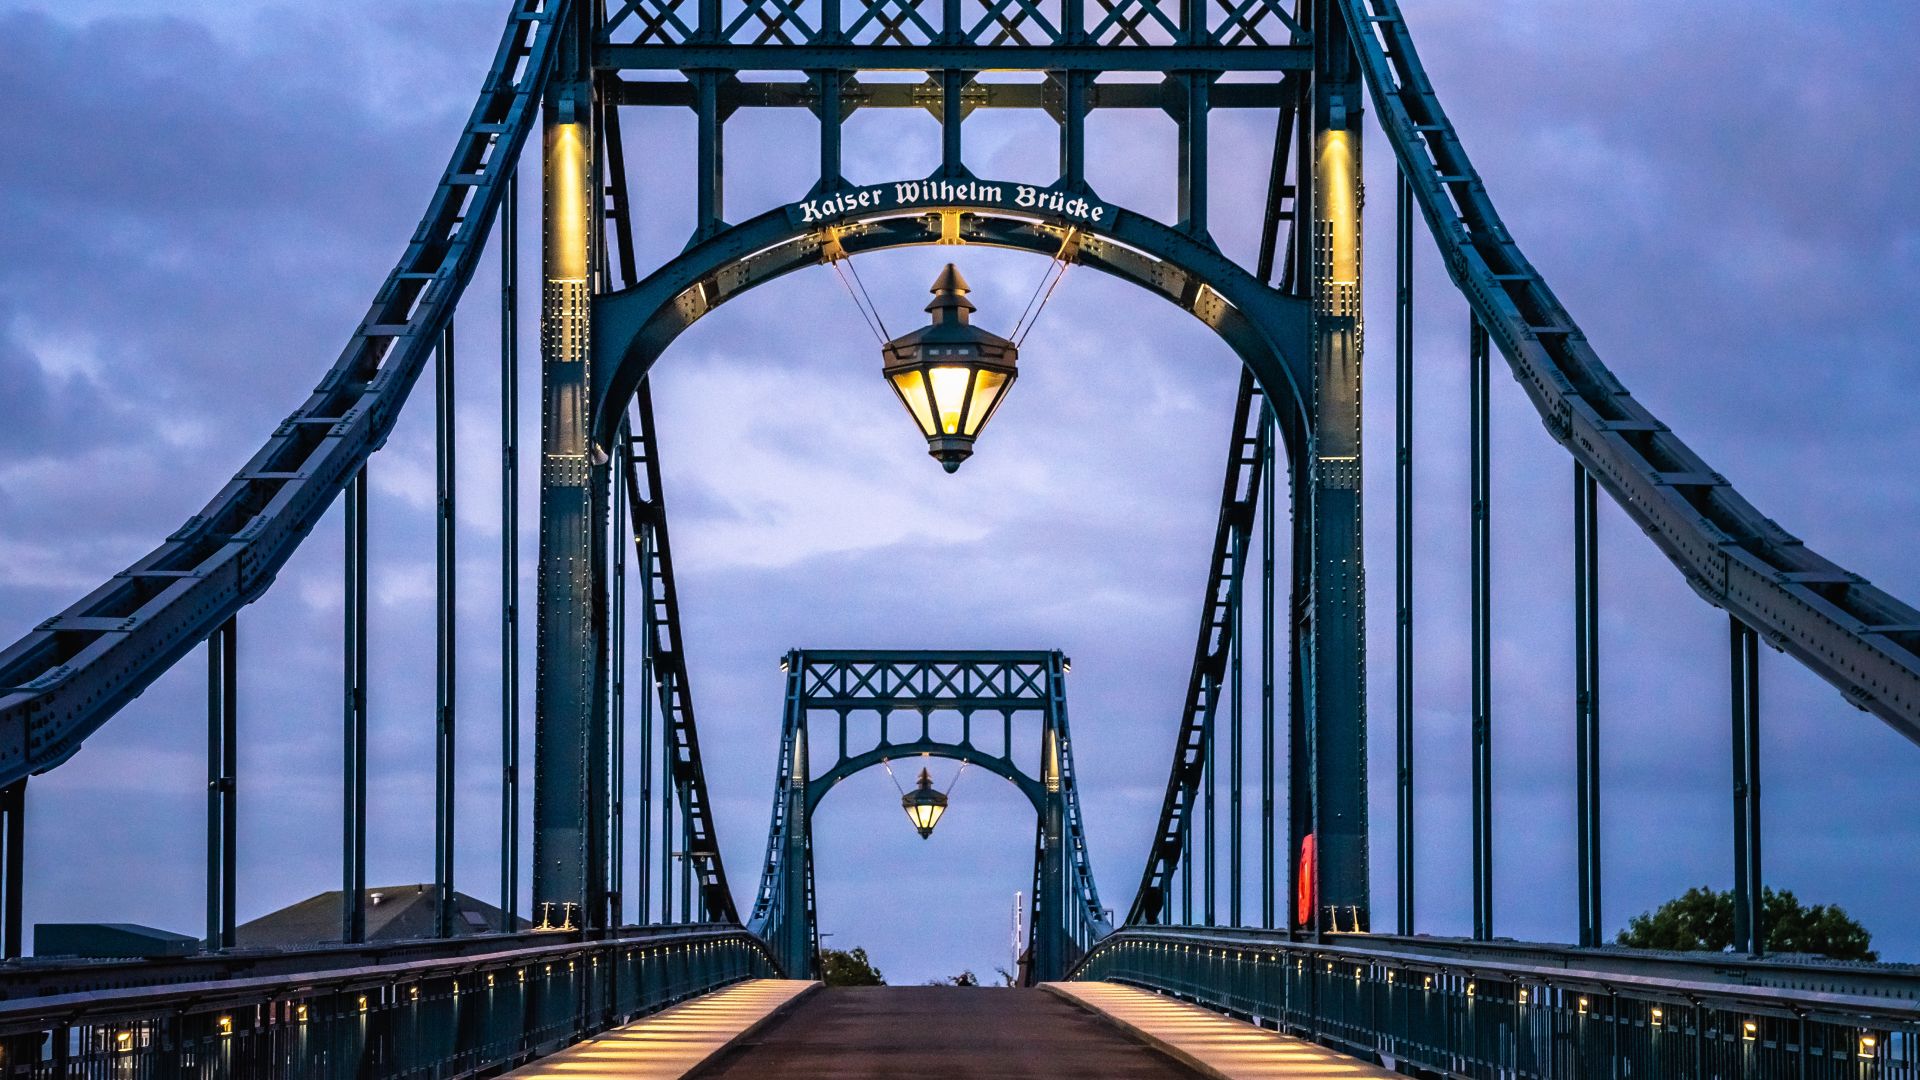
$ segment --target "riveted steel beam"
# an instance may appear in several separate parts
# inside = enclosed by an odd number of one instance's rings
[[[948,69],[971,71],[1303,71],[1312,69],[1312,48],[1300,46],[1221,47],[1189,45],[1122,47],[1093,45],[1010,48],[967,44],[895,45],[783,45],[669,44],[665,45],[603,45],[596,51],[595,64],[601,70],[871,70],[934,71]]]

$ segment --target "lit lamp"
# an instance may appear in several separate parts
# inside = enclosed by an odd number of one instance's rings
[[[975,439],[998,407],[1016,377],[1017,347],[1013,342],[971,325],[968,314],[976,308],[964,295],[971,290],[953,264],[948,264],[932,287],[934,299],[925,309],[933,315],[931,324],[894,339],[883,346],[883,374],[927,439],[930,454],[951,474],[971,454]]]
[[[948,796],[934,789],[932,779],[927,769],[923,768],[914,790],[902,795],[902,804],[910,820],[922,838],[929,838],[948,805]]]

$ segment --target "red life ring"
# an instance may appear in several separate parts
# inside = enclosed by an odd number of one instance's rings
[[[1312,926],[1316,905],[1317,883],[1315,876],[1317,865],[1315,835],[1310,833],[1301,840],[1298,871],[1296,875],[1297,893],[1298,925]]]

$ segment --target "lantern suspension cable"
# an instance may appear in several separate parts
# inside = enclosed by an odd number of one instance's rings
[[[960,767],[950,781],[945,793],[950,796],[962,774],[965,772],[970,762],[963,758]]]
[[[1077,227],[1071,227],[1063,237],[1061,245],[1041,278],[1015,326],[1012,337],[1016,347],[1020,346],[1037,321],[1041,313],[1070,266],[1077,251]],[[1035,299],[1039,300],[1039,307],[1035,308]],[[1031,311],[1031,320],[1027,317]]]
[[[897,789],[902,795],[906,795],[906,790],[900,783],[890,767],[890,763],[887,759],[883,758],[881,762],[890,779],[895,783]]]
[[[834,270],[860,314],[883,347],[889,339],[882,319],[854,265],[851,256],[838,241],[838,230],[830,233],[828,242],[824,245],[823,253]],[[850,271],[852,280],[847,277]]]

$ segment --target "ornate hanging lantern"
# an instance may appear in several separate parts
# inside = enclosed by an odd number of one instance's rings
[[[934,789],[933,782],[927,769],[923,768],[913,791],[903,794],[901,800],[908,817],[922,838],[929,838],[948,805],[947,795]]]
[[[1002,401],[1016,377],[1017,347],[1014,342],[971,325],[968,317],[975,307],[964,295],[971,290],[952,263],[947,265],[932,287],[934,298],[926,309],[934,317],[929,325],[893,339],[883,345],[883,374],[927,439],[930,454],[951,474],[972,454],[975,440]]]

